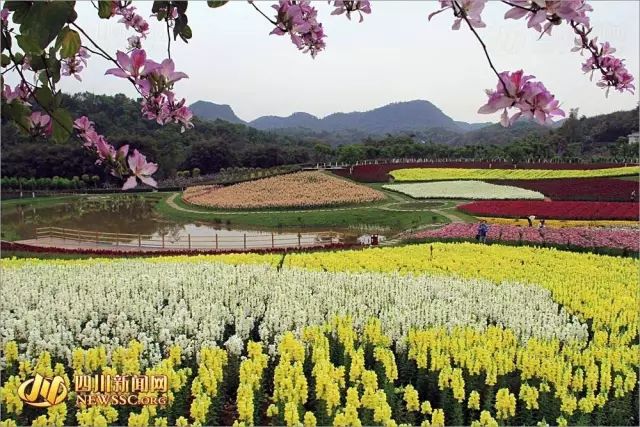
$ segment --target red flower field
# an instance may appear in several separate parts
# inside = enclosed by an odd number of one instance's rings
[[[333,171],[337,175],[362,182],[388,182],[389,178],[388,172],[398,169],[431,167],[436,168],[489,168],[510,169],[514,168],[514,162],[492,162],[466,161],[435,161],[433,162],[406,162],[357,165],[352,167]],[[536,162],[534,163],[520,163],[515,166],[521,169],[542,169],[559,170],[582,169],[598,169],[624,166],[623,164],[613,163],[588,163],[584,164],[576,163],[546,163]]]
[[[577,178],[575,179],[550,179],[528,180],[492,180],[487,182],[502,185],[514,186],[539,192],[554,200],[565,200],[622,201],[627,202],[632,201],[631,196],[634,189],[636,194],[634,201],[638,200],[638,181],[633,181],[608,178]]]
[[[640,203],[634,202],[597,202],[575,201],[478,201],[459,206],[458,209],[468,214],[481,216],[496,217],[524,218],[534,214],[537,218],[554,219],[577,219],[600,220],[610,219],[615,220],[639,220]]]

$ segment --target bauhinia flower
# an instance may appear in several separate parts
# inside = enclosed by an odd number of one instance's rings
[[[79,74],[87,64],[86,59],[90,57],[89,53],[85,48],[81,47],[76,55],[70,58],[63,59],[61,65],[61,74],[67,76],[73,76],[79,81],[83,81]]]
[[[9,85],[5,84],[2,92],[2,96],[7,104],[9,104],[15,101],[23,104],[30,105],[27,101],[30,95],[30,91],[25,82],[21,82],[12,90]]]
[[[593,73],[598,70],[601,72],[601,77],[596,86],[607,89],[607,95],[610,88],[614,88],[620,92],[627,91],[634,93],[635,86],[632,83],[634,78],[628,71],[623,60],[618,58],[613,55],[616,51],[608,42],[598,44],[597,37],[590,40],[587,36],[591,30],[584,26],[580,27],[573,25],[574,30],[578,36],[575,40],[575,45],[571,50],[573,53],[578,51],[582,54],[585,49],[591,55],[582,65],[582,70],[586,73],[591,73],[591,78],[593,78]]]
[[[32,113],[28,119],[29,131],[34,136],[42,136],[47,137],[51,136],[52,132],[52,121],[50,116],[46,114],[37,111]]]
[[[503,113],[501,117],[501,124],[506,127],[522,116],[534,119],[542,124],[550,124],[552,116],[565,116],[564,111],[559,108],[559,103],[541,82],[532,82],[533,76],[529,75],[525,76],[522,70],[514,72],[503,72],[499,74],[499,81],[494,91],[488,90],[489,101],[477,111],[482,114],[491,114],[503,109]],[[518,108],[518,112],[509,118],[507,108]]]
[[[147,162],[146,157],[140,153],[136,148],[133,153],[128,159],[128,164],[132,175],[127,180],[121,189],[125,190],[133,188],[137,185],[136,179],[138,179],[142,182],[153,187],[157,186],[156,181],[150,176],[157,171],[158,167],[156,163]]]
[[[481,20],[481,15],[487,0],[462,0],[458,1],[450,0],[440,0],[441,9],[433,13],[428,16],[429,21],[434,16],[448,9],[452,9],[456,18],[452,27],[453,30],[458,30],[464,17],[468,20],[472,27],[477,28],[485,27],[487,25]]]
[[[142,108],[143,116],[148,119],[153,120],[162,125],[169,123],[181,123],[183,132],[185,128],[193,128],[192,120],[193,114],[189,108],[184,105],[186,101],[183,97],[182,101],[176,102],[173,92],[166,90],[158,95],[147,98],[142,101]]]
[[[123,78],[133,78],[136,84],[140,84],[141,77],[151,72],[161,65],[151,60],[147,60],[146,50],[140,49],[134,49],[129,56],[121,51],[116,52],[116,56],[119,67],[108,69],[105,73],[105,75],[111,74]]]
[[[111,175],[120,178],[129,177],[125,182],[123,189],[128,189],[136,186],[136,176],[146,183],[155,186],[155,181],[149,176],[157,170],[157,165],[153,163],[147,163],[145,157],[136,150],[134,150],[134,154],[127,159],[129,148],[128,144],[122,146],[116,150],[114,146],[109,143],[104,136],[97,133],[94,128],[94,123],[85,116],[83,116],[75,120],[73,127],[78,131],[78,136],[85,141],[84,146],[89,149],[95,152],[97,157],[96,164],[105,164],[110,170]]]
[[[140,36],[134,35],[131,36],[127,38],[128,46],[128,51],[129,51],[136,49],[141,49],[142,47],[141,40]]]
[[[528,20],[527,27],[535,29],[543,34],[551,34],[551,30],[554,25],[558,25],[564,20],[568,23],[572,22],[588,26],[590,21],[587,13],[593,10],[589,4],[584,0],[514,0],[509,3],[514,7],[506,12],[504,18],[507,19],[520,19],[526,16]],[[546,21],[545,26],[541,25]]]
[[[359,22],[363,22],[364,19],[363,14],[370,14],[371,10],[370,1],[366,0],[351,0],[353,1],[345,0],[337,0],[333,2],[335,8],[331,15],[340,15],[346,13],[347,18],[350,20],[351,18],[351,13],[357,11],[360,17]]]
[[[187,74],[183,72],[175,72],[175,65],[173,60],[169,59],[164,59],[161,64],[152,71],[150,76],[161,90],[172,87],[174,83],[184,78],[188,78]]]
[[[325,48],[325,43],[323,39],[326,37],[321,23],[317,22],[317,10],[311,6],[310,1],[279,0],[279,3],[272,6],[277,12],[276,20],[277,24],[276,27],[270,34],[282,35],[289,33],[292,41],[298,49],[305,53],[309,52],[313,58],[317,53]]]
[[[140,33],[141,37],[145,38],[149,31],[149,25],[146,21],[142,16],[135,13],[136,7],[132,6],[125,7],[117,7],[115,14],[123,17],[117,22],[124,23],[127,29],[132,28],[137,32]]]

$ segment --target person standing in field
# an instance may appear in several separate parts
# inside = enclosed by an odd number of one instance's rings
[[[489,229],[489,227],[486,221],[484,219],[480,224],[478,228],[478,233],[476,237],[479,242],[482,243],[486,243],[486,240]]]
[[[527,217],[528,225],[529,227],[533,227],[533,222],[535,219],[535,215],[531,215]]]

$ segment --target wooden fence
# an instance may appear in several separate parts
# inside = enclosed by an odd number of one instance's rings
[[[159,235],[104,232],[72,229],[57,227],[43,227],[36,229],[36,240],[47,239],[52,239],[64,245],[87,244],[98,246],[127,247],[167,249],[221,249],[284,248],[294,248],[313,247],[341,243],[344,237],[339,233],[331,232],[284,234],[272,233],[252,234],[243,233],[233,236],[215,233],[209,235],[175,234]]]

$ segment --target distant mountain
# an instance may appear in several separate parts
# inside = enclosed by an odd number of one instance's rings
[[[286,129],[296,129],[300,128],[318,131],[321,130],[321,120],[315,116],[304,112],[296,112],[287,117],[273,116],[262,116],[250,122],[249,125],[261,130]]]
[[[225,104],[218,104],[207,101],[198,101],[190,105],[190,108],[195,116],[201,119],[214,121],[218,119],[227,121],[231,123],[242,124],[246,124],[246,122],[237,117],[231,107]]]
[[[469,145],[486,144],[505,145],[511,143],[515,139],[522,138],[532,134],[538,136],[547,135],[552,127],[543,126],[532,120],[521,119],[517,121],[509,127],[504,127],[500,124],[492,124],[460,135],[445,142],[451,145]]]
[[[473,131],[495,124],[492,122],[470,123],[458,121],[455,121],[456,125],[458,126],[461,131],[466,132]]]
[[[248,124],[262,130],[267,130],[291,128],[304,128],[315,131],[327,131],[332,132],[348,130],[363,131],[370,134],[379,134],[403,132],[438,127],[457,130],[462,132],[466,131],[468,126],[474,126],[465,123],[461,126],[430,102],[425,100],[415,100],[415,101],[392,103],[366,112],[334,113],[321,119],[306,113],[296,113],[286,117],[268,116],[258,118]]]

